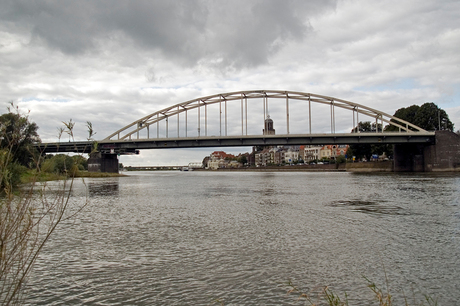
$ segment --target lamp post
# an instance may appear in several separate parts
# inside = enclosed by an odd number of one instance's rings
[[[440,115],[440,111],[438,108],[438,130],[441,130],[441,126]]]

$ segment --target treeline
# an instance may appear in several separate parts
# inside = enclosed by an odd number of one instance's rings
[[[46,155],[44,160],[41,163],[40,167],[41,171],[48,173],[65,174],[76,173],[74,172],[88,170],[88,163],[86,158],[80,155],[71,156],[63,154],[58,154],[56,155]]]
[[[42,156],[33,145],[36,143],[40,143],[41,141],[37,131],[39,127],[34,123],[29,121],[28,115],[21,114],[18,109],[12,103],[7,112],[0,117],[0,193],[8,193],[10,189],[21,183],[21,177],[27,176],[29,172],[44,173],[71,176],[77,172],[87,170],[88,167],[86,158],[80,155],[70,156],[64,154],[50,155]],[[62,130],[68,133],[73,133],[66,124],[67,129]],[[32,176],[37,177],[34,173]]]
[[[86,159],[80,156],[69,156],[62,154],[44,157],[35,149],[34,144],[41,141],[37,133],[38,127],[35,123],[29,122],[28,116],[20,113],[12,104],[7,113],[0,116],[0,305],[23,305],[23,292],[27,278],[39,254],[60,222],[74,216],[76,211],[67,210],[72,192],[72,180],[63,180],[51,189],[45,184],[35,184],[39,179],[57,179],[59,175],[72,176],[76,171],[85,169],[87,165]],[[76,207],[78,211],[86,205],[87,201],[81,201]],[[26,177],[30,183],[16,188]],[[69,124],[65,132],[72,132]],[[46,178],[43,173],[54,173]]]
[[[436,103],[428,102],[420,106],[414,105],[398,109],[393,116],[399,118],[415,125],[425,130],[430,131],[443,130],[454,131],[454,125],[449,118],[446,112],[435,104]],[[385,144],[356,144],[354,145],[350,145],[347,151],[347,155],[349,158],[355,156],[358,160],[363,159],[370,160],[372,155],[381,155],[385,153],[388,157],[393,157],[393,145]],[[365,122],[359,122],[357,126],[352,129],[351,133],[362,132],[381,132],[382,130],[387,132],[398,131],[398,127],[391,125],[383,126],[374,122],[367,121]],[[391,122],[396,122],[393,118]]]

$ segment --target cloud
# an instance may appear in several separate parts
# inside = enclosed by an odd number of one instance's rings
[[[396,1],[372,2],[360,0],[348,1],[296,1],[256,0],[214,1],[208,0],[158,1],[111,1],[110,5],[102,1],[45,1],[4,0],[0,12],[0,105],[5,110],[9,101],[13,101],[39,125],[42,140],[55,141],[58,127],[71,118],[76,122],[76,134],[79,139],[86,139],[85,122],[90,120],[101,138],[142,117],[168,106],[200,97],[233,91],[263,89],[292,90],[326,95],[366,105],[392,114],[399,108],[431,101],[446,109],[452,121],[460,128],[459,100],[460,96],[460,58],[457,53],[460,42],[460,27],[458,20],[460,5],[459,1]],[[305,113],[301,106],[293,105],[291,132],[301,130],[305,124]],[[277,131],[286,130],[284,107],[273,102],[271,109]],[[236,102],[236,110],[229,110],[232,132],[241,132],[239,107]],[[261,132],[262,115],[250,115],[248,131]],[[337,120],[341,130],[348,131],[353,122],[345,112]],[[313,128],[328,131],[327,116],[318,114]],[[149,150],[148,155],[163,160],[170,155]],[[189,156],[191,160],[203,159],[191,156],[203,152],[190,150],[180,156]],[[208,120],[210,125],[217,126],[218,114]],[[148,152],[130,158],[142,161]]]
[[[257,65],[266,63],[270,54],[280,49],[280,44],[289,39],[303,39],[308,29],[308,13],[334,6],[334,1],[316,1],[309,5],[303,5],[298,1],[240,1],[224,2],[191,0],[183,1],[111,1],[109,6],[105,1],[39,1],[38,2],[21,1],[7,1],[1,17],[9,22],[5,23],[8,31],[30,31],[30,44],[34,46],[45,44],[50,48],[74,56],[83,56],[93,53],[104,53],[104,49],[108,46],[134,51],[140,48],[144,51],[159,52],[165,57],[187,65],[194,65],[199,62],[218,63],[239,67]]]

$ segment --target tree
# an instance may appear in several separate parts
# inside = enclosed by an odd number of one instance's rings
[[[13,162],[30,168],[34,159],[37,155],[37,151],[33,146],[34,143],[41,142],[38,133],[37,134],[38,126],[34,123],[29,121],[27,116],[21,115],[17,107],[13,113],[9,106],[8,112],[0,116],[0,133],[1,137],[0,148],[10,150],[12,154]],[[14,108],[13,104],[10,106]]]
[[[38,127],[35,123],[30,123],[27,116],[20,113],[18,108],[12,104],[8,108],[8,112],[0,116],[0,187],[2,192],[5,188],[17,186],[20,182],[20,175],[26,171],[26,167],[31,167],[35,165],[34,161],[37,160],[38,153],[32,144],[40,141],[37,131]]]
[[[238,157],[238,162],[244,165],[247,163],[247,157],[246,155],[242,155]]]
[[[381,155],[385,152],[387,155],[392,153],[392,146],[385,144],[354,144],[350,145],[347,151],[347,156],[350,157],[355,156],[359,159],[364,158],[370,160],[372,154],[376,154]],[[365,122],[359,122],[356,127],[352,129],[351,133],[356,133],[357,131],[362,132],[376,132],[377,128],[379,132],[382,131],[382,125],[380,124],[376,125],[376,124],[369,121]]]
[[[41,171],[50,173],[65,174],[73,175],[77,171],[83,170],[87,170],[87,159],[80,155],[71,156],[63,154],[57,154],[55,155],[47,155],[45,159],[41,164]]]
[[[417,113],[414,124],[418,125],[426,130],[443,130],[454,131],[454,125],[450,120],[446,112],[438,107],[437,105],[431,102],[432,103],[426,103],[422,105]]]
[[[393,116],[409,122],[420,127],[421,128],[429,131],[438,130],[445,130],[454,131],[454,126],[447,114],[443,109],[441,109],[435,104],[431,102],[427,102],[421,106],[415,105],[405,108],[399,108]],[[385,128],[386,131],[397,131],[400,129],[395,126],[390,125]],[[390,121],[395,122],[395,120],[393,119]]]
[[[341,163],[345,163],[346,161],[346,160],[345,156],[341,155],[340,155],[336,157],[336,163],[340,164]]]
[[[22,294],[25,282],[39,254],[60,222],[71,217],[82,208],[75,207],[75,212],[68,211],[69,200],[72,190],[73,179],[63,180],[58,189],[51,190],[46,184],[42,185],[35,184],[40,167],[38,160],[33,160],[33,153],[21,161],[26,161],[28,165],[33,164],[37,166],[36,172],[30,171],[35,174],[33,182],[16,190],[14,178],[20,172],[14,168],[23,167],[19,163],[34,141],[40,141],[36,132],[37,128],[35,124],[29,124],[27,116],[11,112],[1,116],[1,135],[2,139],[0,151],[0,181],[2,185],[0,200],[0,305],[20,305],[22,301]]]
[[[370,121],[365,121],[367,122],[359,122],[357,127],[353,128],[351,132],[353,133],[362,132],[376,132],[376,126],[375,122],[371,123]],[[382,125],[379,123],[377,126],[379,132],[383,131],[382,130]]]

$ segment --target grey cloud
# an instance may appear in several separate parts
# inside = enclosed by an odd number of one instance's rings
[[[308,18],[326,9],[335,7],[335,0],[323,1],[309,1],[307,5],[302,1],[279,1],[275,0],[237,1],[228,2],[191,0],[183,1],[54,1],[5,1],[4,10],[0,14],[1,19],[8,21],[7,26],[9,31],[29,31],[31,36],[31,44],[43,44],[69,55],[81,55],[89,52],[104,53],[104,47],[108,44],[115,44],[119,49],[130,48],[134,58],[137,54],[136,49],[160,51],[165,59],[192,66],[198,63],[217,63],[236,67],[253,66],[266,63],[270,54],[277,51],[285,41],[292,39],[302,40],[310,29]]]

